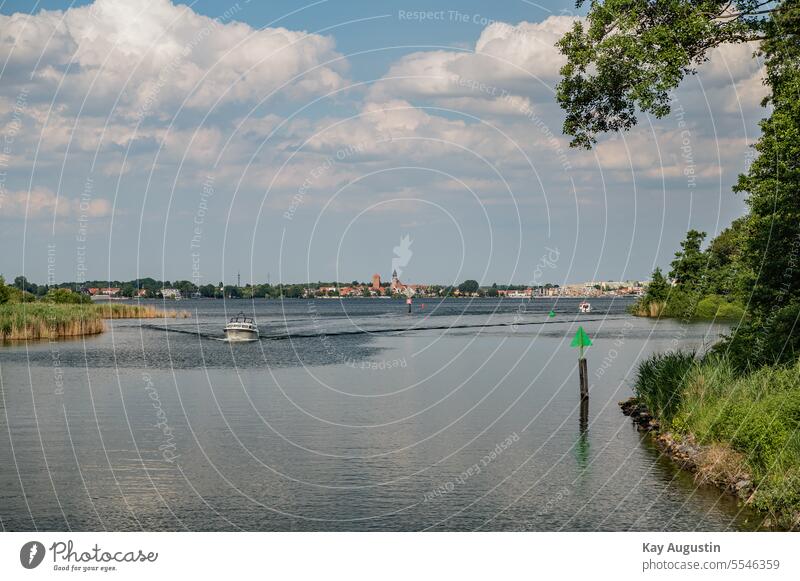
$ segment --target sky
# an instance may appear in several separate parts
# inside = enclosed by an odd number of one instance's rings
[[[563,284],[595,280],[646,280],[655,266],[667,267],[687,229],[697,227],[713,237],[745,211],[744,199],[730,188],[752,159],[765,91],[754,45],[723,46],[675,92],[672,113],[659,120],[645,115],[631,132],[603,136],[592,151],[570,149],[554,94],[564,60],[553,45],[584,13],[571,2],[383,1],[258,2],[139,0],[41,2],[2,2],[0,15],[0,272],[8,280],[20,274],[35,282],[131,279],[141,277],[209,283],[257,282],[366,281],[375,273],[388,280],[394,268],[405,283],[451,284],[474,278],[483,284]]]

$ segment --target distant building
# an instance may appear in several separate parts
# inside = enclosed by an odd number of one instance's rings
[[[395,269],[392,274],[392,281],[390,287],[393,292],[401,292],[405,290],[406,286],[399,280],[398,275]]]
[[[381,287],[381,279],[380,275],[376,273],[377,274],[373,274],[372,279],[372,283],[371,288],[376,291],[380,291]]]
[[[175,288],[164,288],[160,290],[162,298],[169,298],[178,299],[182,298],[180,290]]]

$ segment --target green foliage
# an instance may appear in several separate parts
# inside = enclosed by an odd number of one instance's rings
[[[708,249],[703,251],[701,247],[706,234],[695,230],[690,230],[681,245],[681,250],[675,254],[670,275],[676,284],[672,287],[663,276],[659,267],[654,272],[646,293],[631,309],[634,314],[645,316],[662,316],[687,320],[698,319],[743,319],[745,312],[742,297],[746,287],[745,280],[749,280],[749,271],[741,265],[738,248],[744,220],[738,220],[711,242]]]
[[[797,1],[784,3],[781,10],[777,11],[772,25],[776,32],[761,47],[766,59],[767,78],[773,90],[769,100],[773,107],[771,116],[761,122],[762,135],[755,146],[757,155],[746,174],[740,177],[734,190],[747,193],[747,202],[750,212],[743,246],[743,259],[757,275],[752,290],[752,304],[758,313],[765,313],[777,306],[785,305],[800,292],[800,181],[800,50],[800,8]]]
[[[89,296],[79,293],[73,292],[69,289],[61,288],[55,288],[49,290],[42,300],[46,302],[64,304],[87,304],[92,302]]]
[[[655,354],[641,362],[638,368],[634,385],[635,394],[657,418],[668,423],[677,412],[682,400],[682,392],[685,378],[696,364],[696,357],[694,352],[686,351],[676,351],[663,354]]]
[[[745,311],[743,306],[739,303],[729,301],[724,297],[712,294],[705,297],[698,302],[694,314],[696,318],[702,319],[735,320],[743,318]]]
[[[703,444],[723,444],[741,453],[755,485],[754,505],[778,515],[790,515],[800,508],[800,365],[782,366],[764,366],[751,373],[741,375],[726,357],[712,354],[696,362],[676,385],[673,358],[681,358],[677,353],[645,361],[641,389],[637,378],[636,392],[651,393],[655,388],[651,386],[653,377],[665,376],[674,392],[672,399],[681,401],[676,412],[671,418],[656,411],[656,416],[667,422],[672,430],[692,434]]]
[[[0,304],[4,304],[8,302],[10,294],[4,279],[2,275],[0,275]]]
[[[703,282],[707,261],[706,255],[700,250],[707,233],[692,229],[687,232],[686,238],[680,244],[681,250],[675,253],[675,258],[671,264],[672,269],[669,274],[670,278],[674,280],[678,288],[687,291],[702,291]]]
[[[754,369],[760,366],[791,363],[798,360],[800,353],[800,334],[797,329],[800,324],[800,301],[796,300],[788,305],[776,308],[765,314],[759,314],[740,325],[722,342],[714,346],[714,350],[719,353],[726,353],[736,367],[742,370]]]
[[[755,476],[762,477],[769,473],[773,464],[782,463],[783,455],[794,431],[797,427],[797,414],[800,410],[800,394],[796,390],[771,392],[764,390],[759,376],[737,380],[724,392],[724,396],[706,403],[700,414],[705,422],[704,430],[692,430],[703,441],[715,441],[729,443],[732,448],[745,454],[748,463]],[[771,380],[779,382],[782,371],[770,370]],[[694,428],[693,418],[688,416],[687,427]]]
[[[706,252],[707,261],[705,275],[706,282],[705,291],[711,294],[744,297],[752,287],[753,273],[742,260],[741,253],[747,226],[747,217],[742,217],[732,222],[731,226],[722,231],[718,236],[711,241]]]
[[[645,297],[647,303],[654,302],[661,302],[667,299],[670,288],[669,284],[664,277],[660,268],[657,266],[652,275],[650,284],[648,286]]]
[[[14,286],[21,291],[33,294],[35,294],[37,290],[37,285],[27,281],[26,277],[22,276],[17,276],[14,280]]]
[[[471,294],[477,292],[479,288],[479,282],[470,279],[465,281],[458,286],[459,290],[463,293]]]
[[[698,65],[705,61],[709,50],[724,43],[756,39],[766,27],[766,20],[758,0],[633,0],[592,0],[585,23],[578,21],[557,44],[568,60],[561,70],[562,79],[557,88],[557,100],[566,113],[564,133],[572,136],[572,146],[591,147],[598,133],[628,129],[637,123],[637,109],[661,118],[670,111],[670,93],[686,75],[694,73]]]
[[[21,290],[15,286],[6,285],[2,277],[0,277],[0,304],[14,304],[32,302],[36,300],[36,296],[29,292]]]

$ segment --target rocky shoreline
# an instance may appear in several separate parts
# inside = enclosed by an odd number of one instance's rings
[[[619,403],[623,414],[630,417],[640,431],[650,433],[656,446],[666,455],[682,468],[695,474],[695,481],[699,484],[712,484],[725,491],[736,496],[748,504],[752,501],[752,496],[755,491],[751,476],[747,472],[745,468],[744,456],[728,447],[720,444],[706,445],[698,444],[692,435],[677,434],[667,431],[662,431],[660,423],[636,397],[632,397]]]

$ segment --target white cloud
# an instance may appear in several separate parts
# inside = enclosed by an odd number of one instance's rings
[[[44,187],[36,187],[28,191],[21,191],[3,192],[0,196],[0,216],[7,218],[22,218],[31,219],[56,217],[61,218],[73,217],[83,215],[94,218],[110,216],[112,209],[111,203],[107,199],[97,198],[82,200],[63,196],[57,197],[53,191]]]
[[[217,100],[236,103],[254,102],[286,84],[287,95],[324,93],[342,86],[343,61],[327,65],[322,63],[338,57],[332,38],[283,28],[256,29],[235,20],[235,10],[225,19],[215,20],[196,13],[188,7],[174,5],[168,0],[97,0],[94,5],[60,11],[42,11],[35,14],[0,15],[0,60],[9,62],[4,81],[6,95],[14,93],[10,75],[18,86],[33,86],[31,97],[47,101],[58,90],[58,103],[68,103],[75,109],[86,97],[89,108],[98,107],[107,115],[117,98],[121,110],[129,116],[160,116],[183,103],[192,108],[208,108]]]
[[[522,22],[516,25],[497,22],[486,26],[476,43],[474,51],[431,51],[415,53],[404,57],[391,67],[385,77],[372,88],[370,98],[376,100],[389,97],[434,97],[438,98],[463,97],[486,100],[500,99],[503,91],[522,91],[535,93],[557,82],[558,72],[565,59],[554,44],[570,28],[578,18],[566,16],[552,16],[539,23]]]

